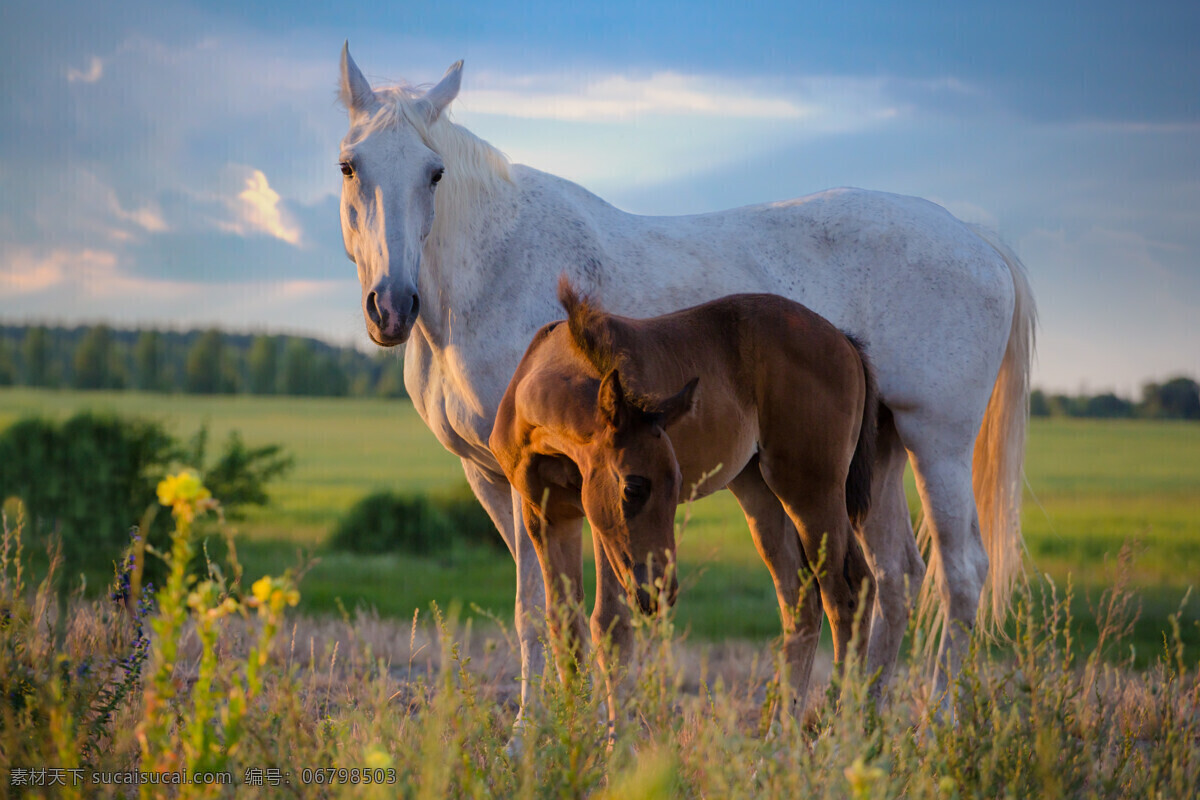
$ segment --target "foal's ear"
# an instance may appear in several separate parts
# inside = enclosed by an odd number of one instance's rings
[[[448,69],[443,78],[418,101],[425,112],[430,123],[434,122],[457,96],[461,86],[461,73],[464,61],[460,59]]]
[[[653,409],[653,413],[660,416],[659,423],[661,427],[666,428],[691,411],[694,405],[695,391],[698,384],[699,377],[697,376],[687,383],[682,390],[675,395],[665,400]]]
[[[351,113],[366,111],[372,108],[375,103],[374,93],[370,85],[350,55],[348,47],[348,41],[345,41],[341,55],[341,71],[339,91],[339,98],[344,107]]]
[[[619,429],[631,422],[631,416],[634,410],[628,401],[617,370],[613,369],[606,374],[602,380],[599,388],[597,400],[597,409],[602,420],[609,426],[615,429]]]

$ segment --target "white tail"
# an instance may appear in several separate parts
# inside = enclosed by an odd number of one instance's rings
[[[1024,266],[1013,252],[986,230],[972,224],[971,229],[998,252],[1009,268],[1015,289],[1014,309],[1006,351],[976,439],[972,464],[973,488],[977,506],[981,537],[989,559],[988,581],[981,599],[979,623],[987,628],[997,630],[1006,615],[1015,583],[1022,572],[1024,548],[1020,524],[1023,481],[1023,466],[1028,418],[1031,363],[1035,345],[1036,307]],[[939,627],[943,617],[936,588],[941,567],[935,548],[930,548],[930,527],[923,521],[918,538],[922,551],[928,554],[929,570],[921,592],[919,619],[932,623],[931,634]],[[930,634],[929,646],[935,646],[938,638]]]

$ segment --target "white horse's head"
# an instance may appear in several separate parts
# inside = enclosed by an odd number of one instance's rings
[[[418,282],[423,248],[434,224],[435,194],[445,167],[441,156],[428,145],[427,132],[459,92],[462,62],[454,63],[437,85],[425,92],[399,87],[374,91],[345,48],[341,58],[340,98],[349,113],[349,131],[341,143],[339,165],[344,176],[341,198],[341,223],[346,254],[356,264],[362,289],[362,307],[368,334],[378,345],[393,346],[407,341],[421,309]]]

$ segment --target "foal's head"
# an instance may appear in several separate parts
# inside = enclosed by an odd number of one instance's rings
[[[582,466],[582,499],[585,512],[602,545],[612,567],[628,591],[633,591],[643,612],[654,613],[660,588],[664,591],[669,604],[674,602],[677,586],[674,574],[667,576],[667,565],[673,562],[675,549],[674,520],[679,498],[681,475],[672,444],[664,429],[691,409],[697,379],[691,380],[677,395],[664,399],[634,397],[623,388],[616,368],[601,380],[596,407],[598,431],[588,450],[588,462]]]
[[[672,397],[649,397],[634,395],[623,386],[618,369],[635,362],[641,339],[621,320],[610,315],[595,301],[578,294],[565,274],[559,279],[558,298],[566,311],[571,342],[579,354],[602,376],[596,400],[594,433],[586,453],[587,463],[578,464],[582,474],[582,500],[585,513],[602,545],[609,562],[627,590],[635,591],[641,609],[649,614],[655,610],[659,588],[664,590],[669,603],[674,601],[677,585],[673,573],[665,585],[661,584],[675,551],[674,518],[679,499],[681,476],[673,446],[664,429],[691,410],[698,378],[694,378]]]

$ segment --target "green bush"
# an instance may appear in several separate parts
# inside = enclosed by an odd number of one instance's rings
[[[243,518],[245,507],[266,505],[269,500],[265,486],[274,479],[287,473],[294,465],[293,457],[285,453],[281,445],[275,444],[254,448],[246,448],[239,431],[231,431],[222,454],[214,463],[203,468],[203,482],[215,497],[219,498],[226,517],[233,519]],[[203,426],[192,439],[182,460],[188,464],[207,465],[207,427]]]
[[[462,546],[486,546],[503,550],[505,546],[493,523],[467,486],[463,484],[453,490],[423,495],[378,491],[363,498],[342,517],[331,536],[330,545],[336,549],[364,553],[382,553],[396,551],[417,555],[432,555],[448,552]]]
[[[157,422],[84,412],[62,423],[39,418],[22,419],[0,433],[0,498],[21,497],[28,510],[30,531],[36,539],[54,535],[62,540],[64,575],[75,577],[81,571],[104,576],[129,542],[130,529],[141,522],[148,508],[156,506],[155,485],[175,463],[195,466],[227,499],[226,512],[235,516],[243,506],[266,503],[265,483],[290,468],[291,459],[281,454],[279,446],[247,448],[236,433],[232,433],[221,456],[206,470],[204,448],[207,435],[204,429],[185,447]],[[147,542],[162,549],[168,545],[169,514],[161,513],[148,533]]]
[[[155,500],[154,486],[176,454],[177,444],[157,423],[82,413],[61,424],[38,418],[21,419],[0,434],[0,497],[18,496],[26,503],[34,536],[58,535],[62,540],[65,572],[70,576],[90,564],[105,573],[129,541],[129,530]]]

